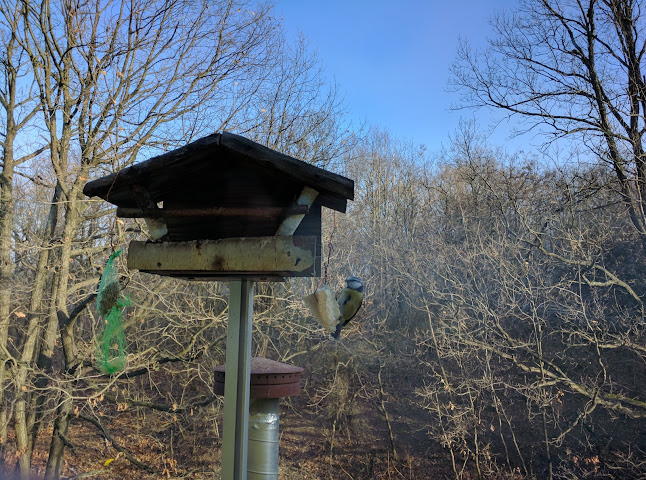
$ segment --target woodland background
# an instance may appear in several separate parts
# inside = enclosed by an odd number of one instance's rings
[[[101,0],[0,1],[0,397],[0,477],[5,478],[218,478],[222,402],[212,391],[212,368],[224,362],[227,308],[227,284],[186,282],[129,272],[120,264],[123,286],[133,303],[126,313],[127,363],[123,372],[107,377],[96,366],[96,341],[101,325],[94,306],[98,282],[109,253],[146,234],[143,223],[117,220],[109,204],[82,196],[85,182],[216,131],[227,130],[356,180],[356,198],[345,215],[325,213],[323,241],[329,263],[328,283],[339,291],[347,274],[359,275],[367,288],[363,310],[334,343],[305,311],[301,298],[316,287],[317,279],[256,285],[253,353],[305,367],[303,394],[283,404],[281,466],[283,478],[502,478],[646,478],[646,351],[644,299],[646,292],[646,166],[643,140],[646,104],[644,4],[636,0],[547,0],[520,2],[517,10],[492,19],[496,32],[488,49],[476,52],[465,42],[457,54],[450,83],[465,107],[489,107],[508,113],[520,131],[533,130],[545,143],[541,153],[510,152],[485,142],[477,124],[464,123],[439,152],[431,152],[376,127],[349,125],[338,86],[328,81],[305,39],[288,45],[270,6],[243,1]]]

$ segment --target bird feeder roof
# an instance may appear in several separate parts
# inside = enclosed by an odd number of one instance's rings
[[[117,216],[149,217],[144,211],[145,207],[163,219],[168,227],[167,240],[176,241],[274,235],[283,218],[294,213],[294,202],[305,186],[318,191],[314,212],[322,206],[345,213],[348,200],[354,199],[354,182],[347,178],[275,151],[238,135],[225,132],[209,135],[180,148],[149,159],[87,183],[83,191],[86,195],[99,197],[119,207]],[[126,215],[124,211],[141,210],[141,215]]]

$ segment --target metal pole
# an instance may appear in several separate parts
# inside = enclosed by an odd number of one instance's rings
[[[250,401],[249,414],[249,440],[248,463],[248,480],[278,480],[279,448],[279,398],[255,398]]]
[[[248,421],[250,390],[251,344],[252,332],[253,294],[254,289],[253,282],[246,280],[234,280],[229,282],[229,311],[227,333],[225,391],[223,419],[222,480],[247,480],[247,455]]]

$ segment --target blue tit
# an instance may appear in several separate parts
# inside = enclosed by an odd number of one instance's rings
[[[364,293],[364,288],[360,279],[355,276],[350,276],[345,280],[346,286],[342,291],[338,299],[338,303],[341,314],[335,331],[332,335],[333,339],[338,339],[342,328],[344,326],[356,315],[362,304]]]

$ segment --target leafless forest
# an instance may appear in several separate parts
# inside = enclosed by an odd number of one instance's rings
[[[646,157],[643,138],[646,121],[646,17],[641,0],[537,0],[518,3],[518,11],[496,16],[490,49],[478,51],[463,43],[454,63],[450,83],[462,106],[489,108],[508,113],[520,131],[533,131],[543,150],[514,153],[486,142],[478,125],[465,123],[439,151],[429,151],[379,129],[348,124],[342,96],[304,40],[289,44],[271,7],[243,1],[126,0],[0,1],[0,9],[0,381],[0,478],[219,478],[222,402],[213,392],[212,368],[224,362],[227,308],[227,284],[186,282],[130,272],[120,263],[121,285],[132,301],[125,318],[127,353],[125,370],[108,377],[97,366],[97,337],[101,324],[94,304],[99,280],[109,253],[147,235],[145,223],[118,220],[107,203],[82,196],[84,183],[216,131],[227,130],[355,180],[355,198],[346,215],[324,214],[324,262],[329,264],[327,282],[338,291],[349,273],[361,277],[367,289],[363,309],[335,343],[310,317],[301,299],[316,288],[318,279],[256,285],[253,353],[305,367],[302,395],[282,403],[281,478],[302,479],[499,479],[646,478]]]

